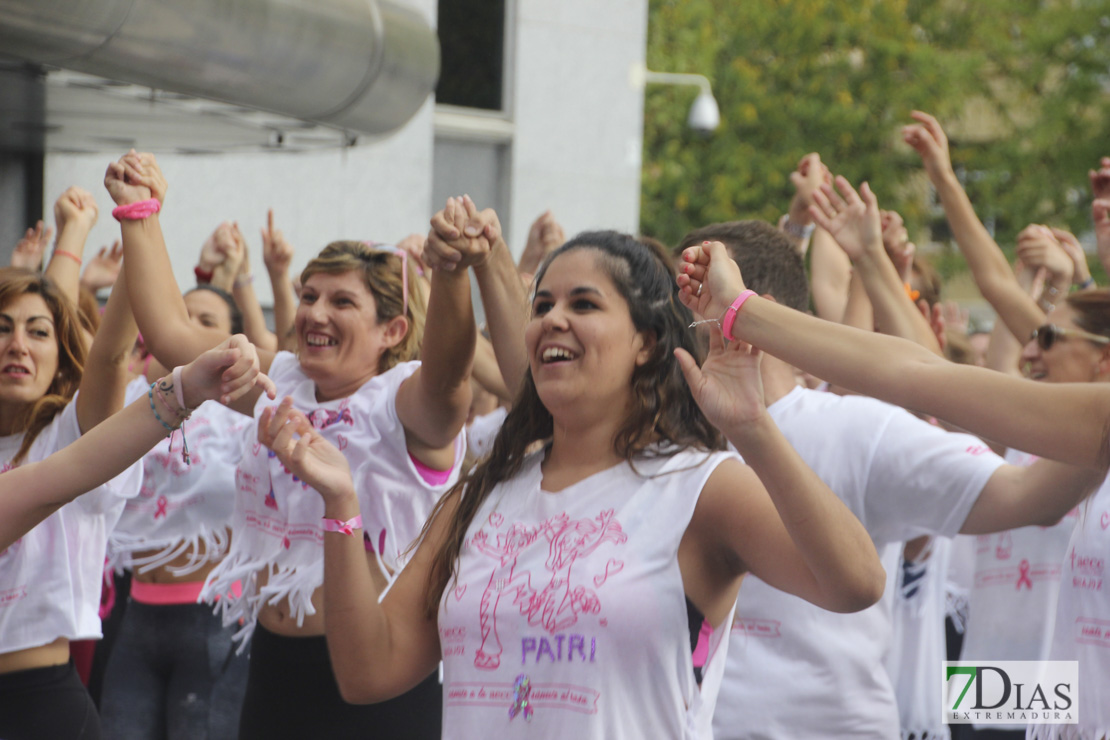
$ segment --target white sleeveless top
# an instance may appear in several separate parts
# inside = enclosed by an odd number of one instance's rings
[[[127,502],[124,511],[109,540],[109,558],[116,569],[136,568],[144,572],[157,568],[185,553],[191,553],[190,561],[174,571],[179,575],[186,575],[224,556],[228,545],[228,528],[235,502],[235,470],[240,458],[243,431],[251,424],[251,418],[210,400],[201,405],[185,423],[185,436],[189,452],[189,463],[183,460],[182,435],[178,433],[161,441],[142,459],[143,481],[138,497]],[[150,384],[141,376],[129,385],[129,392],[136,390],[146,393]],[[135,552],[157,550],[154,554],[136,559]]]
[[[1054,626],[1063,559],[1077,519],[1078,511],[1073,509],[1057,524],[1049,527],[1029,526],[975,538],[975,572],[969,596],[969,615],[961,656],[963,661],[1027,661],[1048,659]],[[1005,457],[1008,463],[1023,467],[1031,466],[1038,457],[1010,449]],[[1014,727],[985,723],[974,726],[1010,729]]]
[[[242,627],[237,636],[245,641],[252,633],[263,603],[275,604],[286,598],[298,623],[315,611],[310,598],[323,581],[323,502],[319,494],[285,468],[275,455],[257,441],[257,421],[265,407],[276,404],[263,394],[255,406],[255,422],[247,428],[236,478],[237,493],[232,521],[232,544],[226,557],[209,575],[200,598],[209,601],[218,598],[225,625],[241,620]],[[269,374],[277,387],[277,398],[293,397],[295,407],[306,414],[320,434],[343,452],[349,461],[361,509],[367,546],[379,553],[385,566],[395,571],[403,565],[402,555],[417,536],[438,498],[456,481],[466,445],[462,431],[456,439],[455,462],[445,483],[429,485],[416,469],[407,449],[404,428],[396,412],[396,393],[401,384],[418,369],[420,362],[403,363],[367,381],[352,396],[318,403],[314,382],[304,374],[295,355],[282,351],[275,356]],[[264,567],[270,573],[265,586],[259,586],[257,575]],[[241,597],[235,597],[231,592],[236,581],[241,581]]]
[[[108,483],[91,490],[59,509],[6,549],[0,552],[0,654],[48,644],[61,636],[72,640],[101,638],[99,609],[108,534],[120,516],[125,499],[137,495],[140,479],[138,465],[133,465]],[[27,463],[40,461],[76,440],[81,435],[73,400],[37,436],[25,458]],[[23,434],[0,437],[0,461],[3,473],[13,468],[10,462],[19,449]]]
[[[1110,591],[1106,568],[1110,555],[1110,477],[1091,498],[1079,506],[1079,516],[1064,557],[1050,660],[1078,661],[1078,687],[1079,715],[1077,725],[1030,725],[1026,736],[1037,739],[1054,738],[1065,740],[1100,740],[1110,737]]]
[[[891,649],[885,661],[894,688],[903,740],[942,740],[950,737],[950,731],[937,707],[942,706],[942,685],[937,679],[940,664],[946,659],[945,617],[947,606],[946,585],[952,539],[934,536],[916,561],[906,561],[904,555],[900,554],[895,587],[891,595],[893,599]]]
[[[735,453],[682,451],[671,457],[638,460],[635,467],[622,463],[553,494],[542,490],[542,450],[529,457],[518,475],[493,489],[471,525],[459,559],[458,579],[449,583],[442,597],[438,621],[443,657],[443,738],[549,738],[553,740],[641,740],[645,738],[711,738],[711,716],[722,671],[729,630],[716,630],[700,691],[693,674],[689,624],[677,552],[701,491],[713,469]]]

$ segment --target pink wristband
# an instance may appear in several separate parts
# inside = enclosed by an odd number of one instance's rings
[[[325,532],[334,532],[354,536],[354,529],[362,529],[363,523],[361,515],[357,515],[346,521],[332,518],[323,518],[323,527]]]
[[[174,387],[175,398],[181,409],[182,413],[188,414],[189,410],[185,403],[184,398],[182,379],[182,367],[177,365],[172,372],[173,383]]]
[[[161,207],[161,203],[155,198],[151,198],[146,200],[119,206],[113,209],[112,215],[117,221],[130,220],[142,220],[160,211]]]
[[[749,289],[741,292],[728,309],[727,308],[721,322],[722,331],[724,338],[730,341],[736,341],[731,332],[736,317],[739,310],[747,299],[757,294]]]

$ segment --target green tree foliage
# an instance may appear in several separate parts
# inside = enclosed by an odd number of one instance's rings
[[[1029,222],[1051,223],[1082,233],[1090,226],[1087,172],[1110,147],[1110,3],[1102,0],[761,0],[754,3],[717,0],[650,0],[647,60],[650,70],[700,73],[709,77],[721,107],[722,126],[708,138],[686,128],[685,118],[697,89],[652,85],[646,90],[641,231],[673,244],[691,227],[719,220],[752,217],[774,220],[785,210],[794,191],[787,176],[806,152],[817,151],[831,168],[856,183],[869,179],[883,207],[899,209],[919,242],[929,241],[924,229],[938,217],[916,155],[900,141],[900,128],[915,108],[936,114],[952,138],[952,156],[982,219],[997,226],[1000,243],[1007,244]]]

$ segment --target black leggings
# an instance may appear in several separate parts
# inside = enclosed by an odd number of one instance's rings
[[[435,672],[409,692],[394,699],[371,705],[350,705],[341,698],[333,673],[324,637],[286,637],[273,634],[258,625],[254,632],[250,647],[251,654],[246,692],[240,723],[239,740],[269,740],[319,738],[334,740],[382,738],[399,738],[415,740],[440,740],[442,725],[442,689]]]
[[[97,740],[101,737],[99,719],[96,709],[72,662],[66,664],[0,674],[0,738],[6,740]]]

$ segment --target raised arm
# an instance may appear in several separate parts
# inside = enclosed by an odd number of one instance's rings
[[[407,432],[409,450],[425,463],[438,469],[448,469],[454,461],[453,441],[465,424],[471,400],[470,376],[477,332],[471,304],[469,274],[464,269],[456,271],[435,270],[432,275],[421,354],[421,367],[398,389],[397,412]],[[489,244],[484,238],[464,236],[453,244],[463,252],[466,261],[480,261],[489,255]],[[449,199],[443,218],[461,228],[467,217],[465,204]]]
[[[977,216],[967,195],[955,174],[950,160],[947,136],[935,118],[923,112],[915,111],[911,116],[919,123],[903,127],[902,137],[922,158],[925,169],[940,199],[957,244],[966,259],[981,293],[1016,336],[1027,336],[1043,322],[1043,312],[1016,283],[1006,257]]]
[[[110,480],[136,461],[167,434],[166,429],[151,410],[151,401],[161,418],[174,424],[182,419],[185,413],[177,404],[171,375],[159,380],[161,391],[136,401],[84,434],[73,443],[41,461],[22,465],[0,476],[0,550],[5,548],[63,505],[89,490]],[[268,378],[260,374],[257,356],[243,336],[229,338],[219,347],[203,354],[180,371],[183,397],[187,408],[197,407],[205,400],[230,398],[258,384],[273,398],[273,387]]]
[[[709,353],[701,369],[684,349],[675,351],[694,397],[709,420],[722,431],[749,464],[751,469],[726,461],[711,476],[700,498],[683,545],[700,553],[704,567],[697,569],[695,594],[705,579],[718,584],[710,591],[731,593],[725,586],[748,570],[774,586],[829,610],[843,612],[857,611],[877,602],[883,591],[885,576],[872,541],[860,522],[812,471],[785,438],[765,409],[759,371],[759,352],[743,341],[734,341],[725,348],[720,330],[713,328]]]
[[[260,349],[276,352],[279,348],[278,337],[267,327],[264,314],[253,286],[253,276],[249,256],[249,248],[236,222],[231,225],[232,236],[236,243],[236,251],[241,255],[233,281],[231,293],[242,314],[244,332],[250,340]]]
[[[465,228],[476,234],[483,235],[490,245],[489,259],[473,266],[486,315],[492,346],[504,381],[510,395],[515,397],[529,368],[524,339],[524,330],[529,314],[527,299],[520,275],[513,263],[510,251],[502,236],[499,220],[492,209],[487,209],[470,218]],[[429,236],[426,256],[437,269],[451,271],[459,269],[461,255],[448,241],[459,238],[462,232],[458,227],[439,221]]]
[[[737,313],[732,334],[799,368],[836,385],[855,390],[903,407],[936,416],[978,435],[1027,452],[1076,465],[1102,468],[1108,460],[1107,430],[1110,419],[1110,389],[1100,384],[1036,383],[1000,375],[987,369],[953,364],[911,342],[879,334],[869,333],[825,322],[759,298],[749,298]],[[712,243],[706,247],[692,247],[684,252],[685,265],[679,279],[682,302],[701,316],[721,316],[744,287],[738,268],[728,257],[724,245]]]
[[[386,598],[379,603],[380,593],[367,567],[360,526],[353,523],[350,536],[337,531],[324,534],[324,598],[325,630],[334,673],[343,699],[352,703],[372,703],[400,695],[430,675],[441,657],[436,620],[427,618],[423,606],[431,555],[441,538],[455,506],[448,504],[440,511],[414,555],[393,584]],[[359,504],[345,456],[316,433],[303,415],[293,409],[288,398],[275,409],[264,410],[259,426],[259,440],[273,451],[281,462],[320,494],[325,504],[324,517],[348,523],[359,516]]]
[[[167,367],[186,364],[227,337],[221,331],[199,326],[189,319],[187,308],[174,278],[157,213],[142,218],[121,220],[122,239],[127,269],[128,290],[134,315],[147,347],[157,360]],[[105,185],[116,204],[123,206],[152,199],[164,201],[166,182],[152,155],[130,153],[109,166],[105,178]],[[239,399],[234,408],[249,414],[258,395],[256,390]],[[268,370],[274,354],[262,352],[260,357],[264,371]]]
[[[129,365],[137,334],[137,327],[131,312],[125,279],[117,282],[108,300],[102,322],[91,345],[75,403],[79,427],[85,433],[124,407],[125,391],[131,376]]]
[[[792,199],[787,212],[780,220],[778,225],[799,254],[804,257],[810,243],[815,227],[809,209],[815,203],[814,195],[823,184],[831,183],[831,175],[827,167],[821,162],[819,154],[814,152],[806,155],[800,160],[795,170],[790,175],[790,180],[795,188],[795,194]]]
[[[54,231],[53,227],[47,227],[40,219],[33,228],[28,228],[23,236],[14,247],[11,257],[10,266],[28,269],[37,272],[41,272],[43,268],[43,259],[45,250],[53,235]]]
[[[72,302],[77,306],[82,263],[86,240],[98,217],[98,209],[94,198],[90,192],[78,187],[69,187],[56,201],[54,209],[58,235],[54,250],[45,273]]]
[[[267,226],[261,230],[263,255],[263,260],[272,289],[273,303],[274,332],[280,347],[293,329],[297,304],[297,299],[290,276],[290,272],[294,249],[285,238],[282,231],[274,227],[273,208],[267,211]]]
[[[932,328],[906,294],[903,280],[888,255],[884,243],[877,200],[866,182],[856,192],[845,178],[838,176],[835,181],[839,193],[826,184],[815,195],[815,204],[811,209],[812,216],[822,228],[830,233],[852,261],[854,269],[866,292],[874,314],[875,322],[881,332],[911,340],[939,354],[941,349]]]

